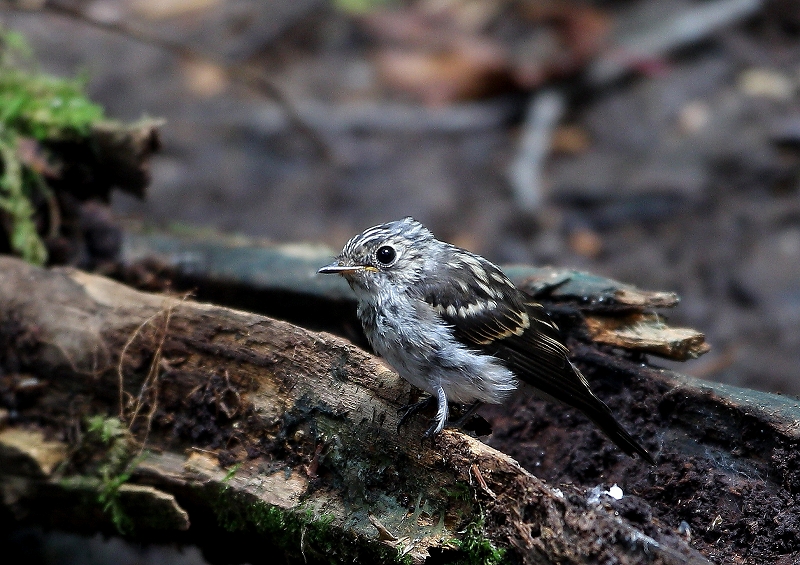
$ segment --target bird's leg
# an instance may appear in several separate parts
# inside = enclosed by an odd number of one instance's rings
[[[410,404],[404,407],[399,410],[400,418],[397,426],[398,434],[400,430],[406,423],[409,419],[418,413],[436,404],[436,397],[430,396],[415,403]]]
[[[448,404],[446,395],[444,390],[440,385],[436,391],[436,396],[431,398],[435,398],[437,402],[437,413],[433,420],[431,426],[427,429],[423,435],[423,439],[434,436],[440,433],[446,424],[448,416]]]
[[[481,401],[475,401],[470,404],[459,418],[453,422],[448,424],[448,427],[459,429],[463,427],[469,420],[474,414],[483,404]]]

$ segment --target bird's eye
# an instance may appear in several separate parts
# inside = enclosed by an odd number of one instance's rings
[[[384,265],[390,265],[397,255],[395,249],[389,246],[382,246],[377,250],[376,254],[376,258],[378,262]]]

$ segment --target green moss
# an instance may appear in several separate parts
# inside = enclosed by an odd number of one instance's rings
[[[82,447],[89,449],[96,449],[98,445],[104,450],[101,458],[97,463],[93,474],[99,477],[100,481],[97,498],[103,509],[109,516],[116,529],[122,534],[133,533],[134,523],[125,512],[120,502],[119,491],[120,487],[129,481],[132,472],[144,457],[144,453],[135,454],[133,439],[129,431],[118,418],[97,415],[88,418],[86,434]]]
[[[453,545],[459,549],[462,555],[452,563],[460,565],[499,565],[504,562],[505,550],[501,548],[496,548],[485,535],[485,521],[483,515],[479,519],[468,524],[462,531],[462,537],[452,541]]]
[[[334,525],[335,517],[329,513],[318,516],[310,509],[295,512],[282,509],[265,503],[252,496],[233,492],[223,486],[215,498],[213,508],[220,526],[230,532],[249,531],[258,533],[288,556],[301,559],[306,563],[328,563],[333,564],[346,563],[410,563],[408,556],[401,556],[398,550],[377,542],[366,545],[349,534],[343,534],[342,529]]]
[[[133,534],[136,525],[126,512],[120,496],[120,488],[130,480],[132,472],[146,456],[146,452],[141,452],[130,432],[118,418],[96,415],[85,419],[85,431],[78,446],[72,453],[69,460],[61,466],[59,483],[64,490],[80,496],[80,501],[75,508],[75,512],[95,512],[98,506],[102,509],[120,534]],[[151,518],[147,515],[145,522]]]
[[[44,264],[47,259],[47,251],[43,242],[38,233],[34,219],[35,210],[28,195],[30,191],[25,180],[25,171],[17,157],[17,138],[4,130],[0,129],[0,159],[3,165],[2,177],[0,175],[0,210],[6,213],[10,220],[11,229],[8,235],[11,249],[27,261],[36,264]],[[39,186],[39,182],[33,184]]]
[[[391,0],[335,0],[334,4],[339,9],[345,12],[353,14],[365,14],[382,8],[391,3]]]
[[[233,478],[238,471],[242,464],[241,462],[232,466],[227,472],[225,476],[222,480],[223,485],[227,485]]]
[[[89,101],[85,93],[85,80],[65,79],[42,74],[35,69],[28,46],[20,34],[0,28],[0,159],[2,163],[2,174],[0,178],[0,209],[9,219],[10,230],[7,235],[12,250],[26,260],[36,264],[44,264],[47,260],[46,248],[37,230],[35,219],[36,198],[49,198],[48,190],[39,171],[25,162],[20,156],[20,144],[23,139],[33,139],[43,147],[48,142],[82,138],[88,134],[92,124],[105,118],[102,107]]]
[[[87,433],[90,437],[95,436],[105,445],[111,445],[114,440],[126,436],[128,432],[126,428],[121,421],[117,418],[100,415],[90,416],[86,421]]]
[[[21,35],[7,30],[0,30],[0,125],[5,130],[10,130],[21,136],[32,137],[40,141],[55,140],[82,137],[89,133],[92,124],[105,118],[102,107],[88,100],[85,92],[86,86],[84,79],[66,79],[43,74],[35,68],[30,51]]]
[[[464,482],[459,482],[449,487],[442,487],[441,491],[446,498],[456,502],[467,503],[472,500],[472,492],[468,484]]]

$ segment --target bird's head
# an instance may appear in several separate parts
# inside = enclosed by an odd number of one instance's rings
[[[369,292],[386,285],[407,286],[420,279],[430,259],[432,246],[436,241],[430,231],[414,219],[408,217],[402,220],[395,221],[371,227],[348,241],[334,262],[317,271],[322,274],[340,274],[350,283],[351,287]]]

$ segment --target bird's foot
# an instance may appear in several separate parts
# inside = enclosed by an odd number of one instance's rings
[[[422,435],[423,442],[425,439],[432,438],[439,434],[443,428],[438,420],[434,418],[430,426]]]
[[[431,438],[441,432],[445,426],[448,420],[449,409],[446,394],[443,388],[441,386],[437,388],[436,396],[431,399],[435,399],[435,403],[437,407],[437,413],[430,426],[422,436],[423,441],[428,438]]]
[[[443,427],[454,429],[463,429],[472,432],[479,436],[488,435],[491,433],[491,428],[487,422],[479,416],[476,418],[475,413],[482,404],[479,400],[475,402],[465,406],[464,410],[456,420],[448,420],[444,426],[441,426],[438,418],[433,419],[430,426],[423,434],[423,439],[431,438],[440,433]],[[417,414],[428,409],[437,404],[435,397],[432,396],[414,403],[405,406],[398,411],[400,417],[397,428],[398,434],[404,425],[408,423],[408,420]],[[473,424],[473,420],[479,421]]]
[[[398,412],[400,418],[397,426],[398,434],[402,427],[406,424],[409,419],[421,411],[436,405],[437,402],[435,397],[431,396],[423,400],[408,405],[402,408]],[[436,425],[436,422],[434,422],[434,429]]]

